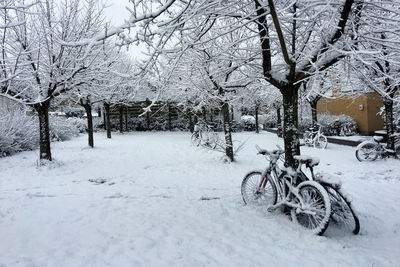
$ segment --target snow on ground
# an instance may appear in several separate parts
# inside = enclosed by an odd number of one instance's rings
[[[351,195],[361,221],[361,233],[357,236],[327,231],[325,236],[311,236],[279,212],[268,213],[264,210],[243,205],[240,193],[240,187],[243,176],[249,171],[265,167],[266,161],[262,156],[256,155],[255,143],[266,149],[274,149],[276,144],[282,142],[273,134],[264,132],[258,135],[251,133],[234,134],[235,139],[247,141],[236,163],[224,164],[219,153],[191,146],[189,133],[165,133],[134,133],[122,135],[115,134],[111,140],[106,140],[103,133],[95,134],[96,149],[86,148],[86,136],[66,142],[53,144],[53,154],[55,161],[47,166],[37,167],[36,162],[38,151],[26,152],[10,157],[0,159],[0,266],[400,266],[400,163],[394,159],[382,160],[370,163],[359,163],[354,156],[354,148],[329,144],[327,149],[322,151],[311,148],[302,148],[304,154],[320,157],[321,162],[317,169],[341,177],[344,189]]]

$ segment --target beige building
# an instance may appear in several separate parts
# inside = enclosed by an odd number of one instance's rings
[[[377,114],[383,106],[383,102],[381,97],[376,93],[366,93],[359,96],[349,97],[351,96],[344,96],[333,99],[324,98],[319,101],[317,107],[317,113],[320,114],[328,113],[332,115],[337,115],[344,114],[350,116],[357,122],[359,129],[361,133],[369,134],[375,131],[384,129],[384,121],[381,115]]]

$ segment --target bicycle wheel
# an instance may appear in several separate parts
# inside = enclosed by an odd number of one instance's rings
[[[277,200],[277,192],[276,187],[273,181],[268,179],[267,181],[263,180],[262,172],[258,171],[254,171],[247,174],[242,181],[241,190],[242,197],[245,204],[254,205],[267,205],[267,206],[276,204]]]
[[[218,134],[215,132],[214,131],[211,135],[210,145],[212,149],[215,149],[216,148],[218,144],[219,138]]]
[[[191,137],[191,141],[193,145],[199,146],[199,145],[201,141],[201,133],[199,132],[193,132],[192,136]]]
[[[327,138],[323,135],[321,135],[317,137],[314,142],[314,148],[325,149],[327,146]]]
[[[352,206],[350,201],[345,197],[346,195],[341,189],[337,189],[329,184],[323,184],[324,187],[328,193],[331,203],[332,214],[331,215],[331,221],[341,228],[345,229],[354,233],[355,235],[359,233],[360,229],[360,225],[359,220]]]
[[[297,188],[302,199],[304,206],[301,208],[292,208],[291,213],[292,220],[296,222],[302,226],[310,230],[311,233],[319,235],[323,234],[327,228],[330,220],[331,212],[331,205],[330,200],[328,194],[324,188],[318,183],[314,181],[306,181],[299,184]],[[293,201],[298,204],[300,204],[300,199],[294,199]]]
[[[355,154],[357,159],[361,162],[362,161],[373,161],[377,158],[378,154],[375,148],[377,146],[373,143],[370,143],[368,142],[358,147]]]
[[[312,133],[310,132],[305,132],[303,136],[303,139],[306,145],[311,145],[312,143]]]

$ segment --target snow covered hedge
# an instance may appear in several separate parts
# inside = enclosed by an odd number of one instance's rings
[[[69,118],[52,116],[49,118],[50,126],[50,131],[51,141],[62,141],[69,140],[77,136],[81,133],[85,133],[87,128],[87,122],[86,118],[81,118],[73,117]],[[99,119],[93,118],[93,127],[95,132],[98,128],[97,126],[101,123]]]
[[[38,124],[37,117],[33,116],[26,115],[25,110],[18,109],[9,111],[5,109],[0,109],[0,157],[11,155],[17,152],[34,149],[38,147],[38,141],[39,141],[37,125]]]
[[[322,132],[326,135],[330,136],[341,135],[353,135],[358,133],[358,126],[354,119],[347,115],[342,115],[318,114],[318,124],[322,125]],[[303,117],[301,121],[299,121],[299,127],[301,131],[304,131],[311,127],[312,125],[311,117],[307,116],[308,117]]]
[[[37,116],[27,115],[25,110],[18,109],[9,111],[5,109],[0,109],[0,157],[11,155],[18,152],[36,149],[39,143],[39,139],[38,120]],[[50,131],[51,141],[63,141],[68,140],[78,135],[78,134],[86,132],[87,122],[85,118],[70,118],[50,116],[49,118],[50,126]],[[101,122],[100,118],[94,118],[93,122],[94,124],[94,130],[96,130]]]

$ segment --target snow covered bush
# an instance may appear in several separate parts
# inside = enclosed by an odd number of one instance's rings
[[[319,114],[318,117],[318,123],[322,125],[324,134],[329,135],[347,135],[345,136],[352,135],[358,133],[358,126],[354,119],[350,116],[341,114],[341,115]]]
[[[83,118],[73,117],[71,117],[66,119],[69,124],[77,129],[78,129],[79,133],[83,133],[86,132],[87,126],[87,120]]]
[[[330,136],[347,135],[345,136],[352,135],[358,133],[358,125],[352,117],[343,114],[339,115],[322,114],[318,114],[318,124],[322,126],[322,130],[323,134]],[[301,117],[301,121],[299,121],[299,125],[300,131],[305,131],[309,129],[312,125],[312,121],[310,116]]]
[[[246,131],[254,131],[255,129],[255,117],[250,115],[243,115],[242,117],[241,115],[240,123],[241,127]]]
[[[276,128],[278,127],[277,122],[277,113],[275,109],[270,109],[268,113],[264,114],[264,128]]]
[[[0,109],[0,157],[10,155],[22,151],[35,149],[38,145],[37,117],[31,116],[26,115],[25,110],[18,109],[9,111],[5,109]]]
[[[80,122],[78,123],[76,119],[71,118],[59,117],[50,117],[49,122],[50,120],[50,133],[51,141],[63,141],[68,140],[78,135],[82,131],[80,131],[83,126]],[[85,126],[84,130],[85,128],[86,130],[86,124]]]

